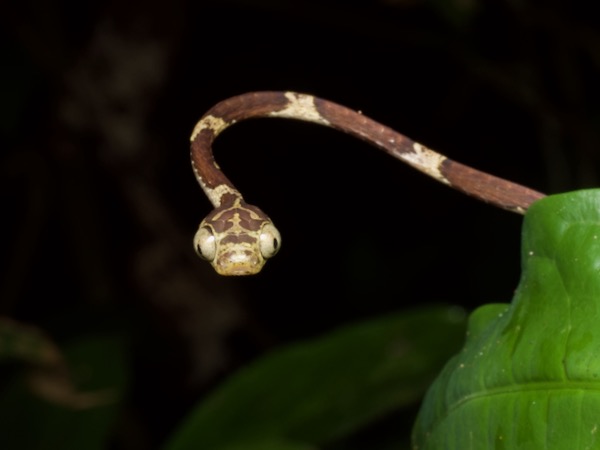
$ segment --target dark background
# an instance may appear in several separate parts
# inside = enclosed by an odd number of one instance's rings
[[[132,335],[133,385],[127,404],[127,423],[115,439],[115,448],[156,448],[194,403],[238,367],[277,346],[333,329],[336,325],[420,305],[442,302],[473,308],[484,303],[509,301],[519,278],[520,216],[493,208],[436,183],[364,143],[317,125],[279,120],[258,120],[239,124],[222,135],[215,145],[217,161],[246,197],[269,214],[283,235],[283,249],[258,277],[223,279],[195,255],[191,243],[197,224],[211,208],[192,175],[188,152],[190,132],[200,116],[218,100],[254,90],[291,90],[313,94],[347,105],[458,161],[550,194],[598,185],[600,35],[590,2],[441,0],[305,1],[90,2],[26,0],[2,2],[0,15],[2,55],[0,121],[3,246],[0,314],[40,327],[58,342],[89,329],[121,326]]]

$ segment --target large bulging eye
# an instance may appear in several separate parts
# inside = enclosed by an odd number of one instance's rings
[[[205,226],[201,226],[198,230],[194,238],[194,247],[198,255],[202,258],[208,261],[214,260],[216,253],[216,239],[213,233],[209,228]]]
[[[263,227],[260,234],[259,241],[259,246],[262,256],[266,259],[270,258],[275,255],[278,251],[281,245],[281,238],[279,233],[275,226],[267,222]]]

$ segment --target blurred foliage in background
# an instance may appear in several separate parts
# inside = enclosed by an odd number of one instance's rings
[[[257,448],[387,448],[405,444],[426,384],[461,341],[463,323],[439,303],[469,310],[484,303],[509,301],[519,278],[520,217],[478,203],[436,183],[347,136],[309,124],[264,120],[241,124],[223,134],[216,145],[217,160],[249,200],[268,212],[282,232],[285,247],[260,276],[247,279],[221,279],[194,254],[190,239],[210,206],[193,178],[188,157],[188,136],[201,114],[219,100],[251,90],[292,90],[311,93],[354,108],[455,159],[550,194],[598,185],[600,33],[590,2],[443,0],[270,1],[250,0],[147,2],[7,0],[0,15],[2,55],[0,121],[3,248],[0,285],[0,443],[1,449],[177,449],[190,420],[228,429],[215,446],[237,448],[250,415],[274,432],[248,436]]]

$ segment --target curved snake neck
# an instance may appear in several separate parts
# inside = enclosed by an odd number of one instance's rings
[[[202,222],[194,239],[197,252],[211,263],[218,273],[225,275],[247,275],[259,272],[266,260],[275,254],[280,247],[281,239],[278,232],[267,215],[257,207],[246,204],[241,194],[219,168],[213,157],[212,143],[223,130],[237,122],[251,118],[268,117],[286,118],[316,123],[342,131],[367,142],[439,181],[478,199],[504,209],[523,214],[531,204],[546,195],[526,187],[477,170],[454,161],[355,111],[335,103],[309,95],[290,92],[253,92],[227,99],[212,107],[197,123],[191,136],[191,157],[193,170],[200,185],[215,208]]]

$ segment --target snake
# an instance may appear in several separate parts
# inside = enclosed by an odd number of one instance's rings
[[[281,246],[281,235],[269,217],[259,208],[246,202],[240,192],[221,170],[214,157],[212,147],[214,140],[226,129],[235,123],[254,118],[284,118],[314,123],[341,131],[364,141],[444,184],[487,203],[512,212],[524,214],[531,204],[546,195],[529,188],[489,174],[452,160],[445,156],[368,117],[360,112],[331,101],[308,94],[282,91],[257,91],[234,96],[219,102],[207,111],[196,124],[191,135],[191,162],[195,177],[214,208],[202,221],[194,237],[194,247],[198,255],[209,262],[219,275],[251,275],[259,273],[268,259],[276,255]]]

